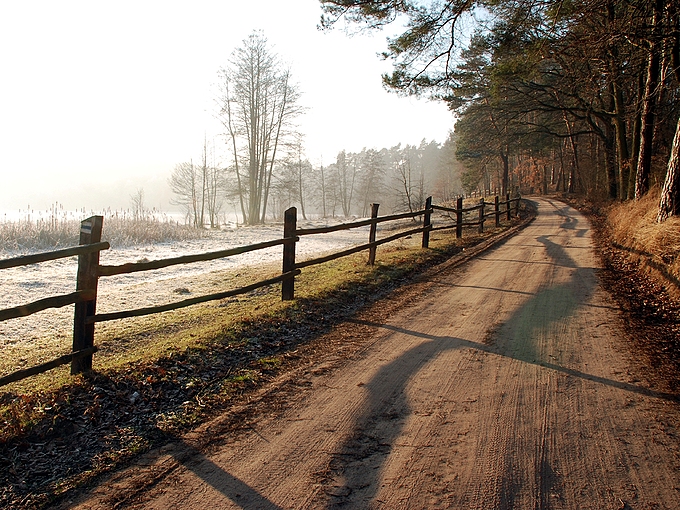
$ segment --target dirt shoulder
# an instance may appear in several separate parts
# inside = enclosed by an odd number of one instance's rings
[[[288,369],[222,416],[148,455],[123,472],[113,475],[93,491],[63,503],[64,507],[93,508],[127,507],[136,508],[384,508],[674,508],[678,495],[680,464],[677,436],[679,414],[674,383],[658,377],[640,357],[639,345],[627,343],[628,312],[599,287],[613,267],[602,268],[592,248],[592,232],[584,216],[556,201],[540,200],[539,220],[506,242],[454,270],[455,263],[446,264],[397,289],[313,341],[285,355]]]
[[[593,226],[593,236],[602,264],[600,279],[603,286],[615,301],[621,312],[624,328],[632,349],[645,359],[645,365],[653,372],[653,376],[664,381],[669,392],[680,393],[680,303],[668,290],[669,281],[656,271],[645,271],[637,264],[630,261],[628,251],[614,245],[610,238],[602,215],[595,212],[590,212]],[[673,294],[680,295],[679,288]]]

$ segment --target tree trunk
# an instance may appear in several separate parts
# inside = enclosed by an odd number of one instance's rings
[[[613,91],[615,107],[615,122],[618,158],[619,188],[620,198],[625,199],[628,192],[628,186],[630,167],[630,155],[627,140],[627,136],[625,118],[625,108],[622,90],[620,86],[615,82],[613,86]]]
[[[616,199],[618,195],[617,188],[617,179],[616,156],[615,142],[612,126],[608,123],[605,128],[606,135],[604,139],[605,156],[608,188],[608,197],[612,199]]]
[[[304,204],[303,181],[303,174],[302,170],[303,166],[300,154],[299,153],[298,164],[298,191],[301,211],[303,218],[303,220],[307,220],[305,212]]]
[[[225,86],[226,90],[225,103],[223,107],[223,112],[227,114],[226,124],[231,142],[234,161],[234,166],[237,179],[237,187],[239,198],[239,202],[244,224],[248,224],[247,211],[245,201],[245,191],[243,188],[239,165],[238,151],[235,132],[233,114],[231,106],[231,100],[229,90],[229,80],[226,80]]]
[[[674,137],[667,167],[666,177],[662,191],[657,219],[658,222],[663,222],[671,216],[675,216],[680,215],[680,118],[678,118]],[[675,74],[676,80],[680,83],[680,14],[678,11],[677,4],[669,2],[669,7],[675,7],[675,9],[670,9],[672,23],[674,27],[674,37],[672,41],[671,52],[671,64]]]
[[[616,143],[618,158],[618,175],[619,181],[618,186],[619,198],[626,199],[629,178],[630,166],[631,162],[627,138],[625,117],[626,118],[625,104],[623,90],[620,81],[622,76],[621,67],[621,59],[619,53],[618,40],[612,39],[609,48],[609,66],[610,80],[609,91],[613,108],[616,133]],[[617,14],[616,10],[618,3],[614,1],[608,1],[607,6],[608,18],[613,30],[616,30],[616,24]]]
[[[657,222],[663,222],[671,216],[680,215],[680,117],[676,126],[676,130],[668,163],[665,181],[662,192],[660,202],[657,218]]]
[[[607,166],[608,192],[609,198],[613,199],[617,199],[617,185],[616,181],[615,158],[615,153],[613,145],[608,145],[608,143],[605,147],[605,155]]]
[[[507,194],[508,190],[509,178],[509,157],[508,155],[502,148],[499,155],[502,162],[503,167],[502,174],[502,193],[503,195]]]
[[[327,218],[326,203],[326,194],[325,177],[323,164],[322,163],[320,167],[321,181],[321,192],[322,206],[322,210],[323,218]]]
[[[641,112],[637,111],[634,117],[632,131],[632,141],[631,145],[633,150],[631,157],[631,165],[637,163],[639,156],[641,133],[641,128],[642,124],[641,117]],[[636,172],[631,167],[629,174],[629,178],[627,190],[627,199],[633,199],[635,195]],[[638,96],[637,103],[641,104],[643,95],[644,85],[644,77],[640,74],[638,86]]]
[[[660,50],[657,38],[663,9],[663,0],[654,0],[654,13],[652,23],[652,39],[650,43],[647,76],[643,101],[640,150],[638,159],[635,192],[635,199],[638,200],[649,191],[649,181],[651,168],[656,102],[656,95],[658,91],[660,68]]]
[[[559,192],[562,189],[564,189],[563,182],[564,184],[564,167],[563,146],[560,140],[559,150],[559,154],[560,166],[556,181],[555,192]]]
[[[204,136],[204,138],[203,164],[201,169],[202,175],[201,203],[200,214],[200,227],[203,228],[205,224],[205,211],[207,192],[207,141]]]

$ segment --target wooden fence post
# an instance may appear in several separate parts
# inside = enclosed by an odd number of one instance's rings
[[[520,213],[520,207],[521,197],[519,193],[518,192],[516,203],[516,217],[519,217]]]
[[[479,209],[479,220],[478,233],[483,233],[484,229],[484,215],[485,203],[484,198],[480,198]]]
[[[86,324],[86,317],[95,315],[96,307],[96,296],[99,274],[99,265],[100,251],[78,256],[78,265],[76,291],[89,290],[94,291],[94,299],[75,304],[72,352],[74,352],[93,347],[95,324]],[[79,245],[86,245],[100,242],[103,224],[103,216],[93,216],[81,222]],[[92,354],[73,359],[71,366],[71,374],[73,375],[92,370]]]
[[[511,208],[510,195],[508,192],[506,195],[506,205],[507,221],[510,221],[511,219]]]
[[[376,239],[377,227],[377,222],[373,221],[370,226],[369,239],[369,243],[375,243]],[[370,246],[369,251],[368,265],[374,265],[375,263],[376,254],[377,246]],[[379,204],[371,204],[371,219],[377,219],[378,215]]]
[[[283,245],[283,266],[282,270],[284,274],[295,270],[295,243],[297,210],[294,206],[284,212],[284,231],[283,238],[291,240]],[[282,282],[282,301],[294,300],[294,275]]]
[[[422,248],[429,248],[429,237],[431,226],[432,200],[431,196],[426,199],[425,210],[423,222],[423,227]]]
[[[463,204],[463,197],[459,196],[457,199],[456,208],[456,238],[461,238],[462,236]]]
[[[495,195],[494,203],[495,219],[495,226],[498,227],[500,226],[500,209],[499,196]]]

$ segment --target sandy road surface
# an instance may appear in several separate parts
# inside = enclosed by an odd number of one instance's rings
[[[365,348],[337,370],[310,372],[306,389],[301,389],[281,418],[264,420],[218,448],[173,459],[161,452],[152,463],[133,467],[135,476],[169,462],[177,464],[135,500],[132,508],[185,509],[239,508],[266,509],[320,508],[623,509],[680,508],[680,446],[677,433],[680,420],[676,400],[642,372],[625,347],[618,324],[619,317],[598,282],[588,223],[578,212],[558,202],[539,200],[539,216],[531,225],[500,246],[454,270],[441,270],[424,283],[428,292],[387,320],[372,324],[360,320],[350,327],[359,334],[369,333]],[[126,473],[95,490],[78,508],[106,508],[109,495],[125,487]]]

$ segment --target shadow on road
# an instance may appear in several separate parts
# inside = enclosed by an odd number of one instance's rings
[[[371,502],[379,489],[381,468],[391,452],[395,440],[400,436],[405,420],[411,413],[405,394],[405,389],[408,382],[424,365],[443,351],[465,347],[466,341],[451,337],[431,337],[429,342],[419,344],[379,370],[377,374],[364,386],[368,393],[363,414],[357,419],[353,434],[332,458],[330,464],[330,472],[323,484],[326,488],[326,508],[369,508]],[[407,332],[381,324],[355,320],[355,323]]]
[[[560,228],[574,230],[577,237],[584,237],[590,228],[579,228],[579,219],[570,214],[571,207],[565,204],[548,200],[550,204],[555,210],[556,214],[563,218],[563,222],[560,226]]]
[[[177,448],[171,453],[177,462],[181,464],[206,483],[237,505],[245,509],[278,510],[282,508],[268,499],[259,492],[212,461],[199,450],[180,438],[177,443]]]
[[[588,302],[597,285],[597,281],[594,268],[580,266],[570,257],[562,246],[551,241],[548,236],[540,236],[535,239],[544,246],[546,254],[550,257],[553,269],[547,275],[546,282],[518,310],[513,313],[512,317],[499,327],[496,336],[500,347],[507,352],[512,352],[512,356],[517,359],[530,362],[544,361],[546,339],[558,336],[559,326],[564,323]],[[544,340],[539,344],[540,339]]]
[[[582,307],[587,306],[598,284],[594,268],[579,266],[563,247],[544,235],[534,239],[543,245],[550,261],[546,263],[553,267],[546,284],[534,293],[501,289],[491,290],[524,294],[530,296],[496,332],[496,345],[488,345],[451,336],[437,336],[401,327],[358,320],[353,322],[427,340],[408,351],[381,369],[365,386],[368,393],[364,412],[356,421],[354,433],[331,460],[329,474],[325,482],[327,489],[326,508],[369,508],[380,488],[382,469],[411,412],[405,394],[406,384],[432,359],[442,352],[453,349],[469,348],[512,359],[574,377],[648,397],[674,402],[678,401],[678,395],[655,391],[645,387],[579,371],[542,358],[545,346],[536,344],[556,338],[556,330]],[[584,237],[589,229],[579,228],[578,220],[569,215],[566,207],[562,209],[553,205],[563,220],[561,228],[576,231],[576,237]],[[540,485],[546,493],[552,482],[550,466],[541,466],[542,479]]]
[[[389,330],[402,334],[430,340],[439,344],[448,343],[454,348],[470,348],[496,355],[513,359],[556,371],[572,376],[595,382],[626,391],[650,397],[674,402],[678,401],[678,396],[672,393],[660,392],[641,386],[610,379],[567,368],[554,363],[538,361],[532,362],[510,355],[501,353],[494,347],[480,343],[460,339],[455,337],[437,336],[388,325],[356,320],[356,323]],[[430,360],[421,360],[425,363]],[[411,350],[403,355],[408,355]]]
[[[409,380],[416,375],[425,364],[442,352],[453,349],[469,348],[495,355],[510,358],[574,377],[633,393],[671,402],[678,402],[678,395],[656,391],[645,387],[614,380],[561,366],[557,364],[538,360],[530,360],[502,353],[492,346],[448,336],[437,336],[390,325],[357,320],[356,323],[389,330],[398,333],[428,340],[428,342],[418,345],[381,369],[371,381],[365,385],[368,395],[364,412],[356,421],[354,433],[331,459],[329,474],[323,482],[326,489],[326,509],[347,508],[369,508],[380,488],[382,469],[411,412],[405,396],[405,388]],[[541,468],[542,476],[541,487],[552,484],[549,478],[550,469]]]

